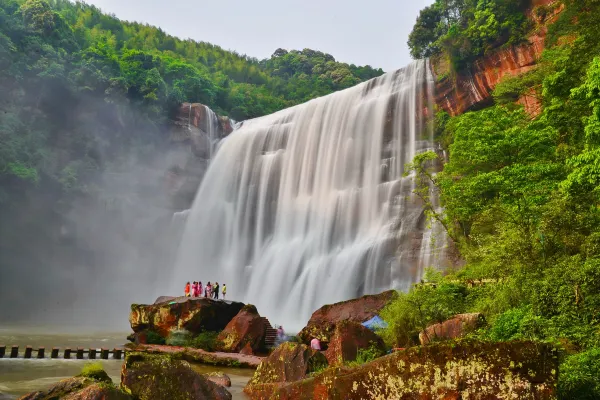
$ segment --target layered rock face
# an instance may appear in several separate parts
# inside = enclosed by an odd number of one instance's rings
[[[430,326],[419,334],[419,340],[422,345],[426,345],[432,342],[443,340],[448,340],[460,338],[468,333],[473,331],[480,327],[484,324],[485,320],[481,313],[469,313],[467,314],[459,314],[448,320],[441,323]]]
[[[149,305],[132,304],[129,320],[132,329],[138,338],[142,338],[144,333],[153,332],[166,339],[171,330],[178,329],[184,329],[194,334],[198,334],[204,331],[222,331],[244,306],[241,302],[219,301],[206,298],[198,298],[180,297]],[[143,344],[143,339],[137,341]]]
[[[518,342],[494,344],[477,342],[460,342],[449,344],[438,344],[426,347],[419,347],[392,354],[356,368],[339,367],[328,369],[312,378],[290,383],[250,383],[244,391],[253,399],[308,400],[342,399],[346,400],[381,399],[421,399],[425,400],[444,399],[531,399],[548,400],[556,398],[556,372],[558,368],[558,355],[550,346],[529,342]]]
[[[180,400],[228,400],[233,397],[226,389],[194,371],[187,362],[174,360],[169,357],[136,353],[132,353],[127,355],[121,374],[121,387],[137,399],[142,400],[155,400],[159,399]]]
[[[190,148],[191,154],[183,165],[173,166],[169,172],[167,185],[173,199],[175,209],[187,209],[192,204],[194,197],[208,167],[209,162],[216,150],[217,143],[233,131],[232,121],[228,117],[218,116],[207,106],[198,103],[182,103],[175,116],[170,132],[170,138],[172,142]]]
[[[259,314],[255,306],[251,305],[246,305],[229,323],[217,338],[216,350],[227,352],[240,352],[246,348],[244,354],[251,354],[264,349],[267,326],[265,321]]]
[[[545,39],[548,31],[547,25],[555,21],[558,15],[564,9],[564,5],[557,6],[542,18],[535,11],[538,7],[551,5],[558,2],[554,0],[535,0],[529,17],[537,27],[526,43],[496,50],[479,59],[467,70],[451,76],[450,67],[443,59],[435,59],[432,63],[432,70],[437,79],[435,101],[439,107],[453,116],[490,104],[492,100],[491,95],[497,84],[506,76],[516,76],[526,73],[535,67],[543,52]],[[533,93],[523,95],[519,101],[531,115],[537,115],[541,109],[541,105]]]
[[[335,329],[337,323],[344,321],[348,321],[360,323],[367,321],[375,316],[390,302],[399,296],[396,291],[390,290],[377,295],[369,295],[356,299],[324,306],[313,313],[306,327],[302,329],[298,336],[307,344],[314,338],[318,338],[321,342],[328,343]]]

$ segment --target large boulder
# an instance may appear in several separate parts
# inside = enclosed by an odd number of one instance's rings
[[[229,323],[222,332],[218,335],[217,340],[216,347],[218,351],[229,352],[240,352],[243,350],[247,353],[249,349],[254,353],[265,348],[265,339],[267,327],[265,320],[259,314],[255,306],[251,305],[245,305],[242,309]]]
[[[335,330],[331,336],[328,348],[325,354],[328,361],[329,365],[337,365],[342,364],[347,361],[352,361],[356,360],[359,350],[364,349],[371,349],[379,355],[385,354],[385,346],[383,340],[373,332],[359,323],[350,321],[343,321],[336,324]]]
[[[173,359],[168,356],[137,353],[129,353],[126,358],[121,371],[121,387],[136,399],[141,400],[155,400],[159,399],[180,400],[228,400],[232,398],[231,394],[221,386],[210,381],[205,377],[194,371],[188,362]]]
[[[444,340],[448,340],[460,338],[482,326],[486,321],[481,313],[469,313],[467,314],[460,314],[442,323],[435,324],[428,327],[423,331],[420,332],[419,336],[420,344],[425,345],[437,341]]]
[[[494,343],[472,342],[454,342],[414,348],[392,354],[354,368],[344,367],[330,368],[308,379],[287,383],[251,383],[244,390],[252,399],[303,400],[342,399],[346,400],[381,399],[523,399],[549,400],[556,398],[556,384],[558,365],[557,352],[549,345],[529,342]]]
[[[328,366],[326,357],[321,353],[303,344],[287,342],[281,345],[266,359],[259,365],[254,375],[246,387],[245,391],[252,392],[252,388],[257,385],[270,384],[278,384],[288,382],[292,382],[304,379],[311,373],[322,369]]]
[[[298,335],[304,343],[308,344],[313,338],[317,338],[324,344],[328,343],[337,323],[341,321],[351,321],[361,323],[366,321],[379,314],[384,307],[399,296],[396,291],[390,290],[377,295],[369,295],[359,298],[330,305],[325,305],[313,313],[307,325]]]
[[[154,334],[166,339],[171,330],[184,329],[193,334],[198,334],[204,331],[213,331],[218,332],[224,329],[243,307],[243,303],[200,298],[179,297],[150,305],[144,305],[132,304],[129,321],[134,334],[130,340],[146,344],[147,336]]]
[[[114,386],[106,373],[102,370],[101,373],[97,373],[92,376],[78,376],[62,380],[55,384],[47,390],[42,392],[41,391],[35,392],[22,396],[19,400],[54,400],[58,399],[63,400],[131,400],[131,397]]]

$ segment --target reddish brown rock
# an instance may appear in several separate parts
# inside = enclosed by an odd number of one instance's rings
[[[377,295],[369,295],[356,299],[324,306],[313,313],[307,325],[298,335],[304,343],[308,344],[313,338],[317,338],[324,344],[328,343],[337,323],[343,321],[364,322],[379,314],[380,312],[387,304],[398,296],[396,291],[390,290]]]
[[[211,373],[203,375],[210,381],[224,387],[231,387],[231,380],[228,375],[227,375],[223,373],[218,372],[214,373]]]
[[[327,360],[323,354],[310,348],[303,344],[287,342],[281,345],[266,359],[259,365],[253,377],[246,388],[251,391],[252,387],[257,385],[290,382],[301,380],[307,377],[310,373],[324,368],[328,365]]]
[[[131,400],[130,396],[116,388],[103,385],[97,383],[89,386],[78,392],[72,393],[61,399],[62,400]]]
[[[194,371],[188,363],[184,361],[175,360],[167,356],[136,353],[129,353],[126,358],[121,371],[121,387],[135,398],[139,400],[155,400],[159,399],[180,400],[229,400],[232,396],[225,388],[210,381],[203,376]]]
[[[243,303],[216,300],[205,298],[198,298],[180,297],[167,302],[149,305],[132,305],[129,320],[132,329],[135,334],[152,331],[164,338],[166,338],[171,330],[184,329],[194,334],[198,334],[203,331],[222,331],[243,307]],[[134,335],[140,344],[143,335]]]
[[[473,331],[483,325],[485,321],[483,315],[480,313],[472,313],[468,314],[459,314],[446,321],[430,326],[419,334],[419,340],[422,345],[426,345],[432,342],[443,340],[449,340],[463,337],[468,333]]]
[[[96,379],[86,376],[78,376],[66,379],[60,381],[44,392],[34,392],[21,397],[20,400],[54,400],[58,399],[71,400],[130,400],[131,397],[113,386],[109,376],[103,371],[95,373]]]
[[[558,368],[558,356],[556,351],[548,345],[529,342],[493,343],[471,342],[447,344],[441,343],[426,347],[418,347],[395,353],[355,368],[343,367],[330,368],[308,379],[287,383],[250,383],[244,390],[252,399],[303,400],[342,399],[346,400],[381,399],[421,399],[425,400],[444,399],[525,399],[548,400],[556,398],[556,372]]]
[[[251,343],[246,343],[246,345],[244,347],[239,353],[245,355],[254,355],[254,352],[250,344]]]
[[[261,318],[255,306],[251,305],[245,305],[239,312],[229,323],[221,333],[217,336],[216,346],[217,350],[227,352],[240,352],[245,349],[247,355],[248,350],[246,347],[250,348],[252,354],[265,348],[265,337],[267,328],[265,320]]]
[[[209,159],[211,154],[210,145],[210,141],[222,139],[229,135],[234,130],[229,117],[217,116],[210,111],[205,105],[198,103],[182,103],[176,115],[171,133],[171,139],[176,142],[180,142],[189,143],[194,154],[198,157],[204,159]]]
[[[544,50],[544,44],[548,29],[547,26],[555,21],[564,8],[562,3],[545,15],[543,19],[539,19],[534,11],[529,11],[530,19],[537,25],[533,33],[528,39],[527,43],[499,49],[491,52],[479,59],[466,70],[453,75],[448,64],[442,58],[432,59],[432,70],[437,79],[436,88],[436,104],[451,115],[455,116],[476,108],[484,106],[492,102],[491,94],[498,83],[506,76],[518,76],[534,69]],[[530,101],[525,104],[526,110],[534,113],[539,113],[539,103],[532,104],[531,99],[519,101],[521,102]],[[533,9],[558,2],[554,0],[534,0]]]
[[[355,361],[359,350],[372,348],[381,355],[385,354],[385,346],[382,339],[373,332],[359,323],[348,321],[337,323],[334,331],[331,337],[328,348],[325,352],[329,365],[337,365],[342,364],[347,361]]]

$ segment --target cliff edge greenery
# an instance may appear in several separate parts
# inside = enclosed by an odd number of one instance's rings
[[[391,326],[384,333],[389,344],[403,346],[415,343],[417,332],[432,323],[440,322],[457,313],[482,311],[490,324],[476,334],[491,341],[530,339],[559,343],[564,349],[564,359],[559,374],[560,397],[566,399],[600,399],[600,202],[600,2],[593,0],[563,0],[565,8],[556,23],[550,25],[545,52],[537,67],[523,76],[507,78],[495,90],[495,105],[452,118],[442,112],[437,114],[436,131],[450,157],[442,172],[434,175],[433,164],[443,160],[434,152],[420,154],[409,167],[417,173],[419,183],[417,193],[424,199],[429,217],[442,223],[463,257],[466,264],[444,276],[431,270],[426,278],[437,286],[419,286],[403,295],[382,314]],[[528,115],[515,101],[523,94],[536,98],[542,106],[540,115]],[[444,210],[440,213],[431,203],[430,183],[439,193]],[[468,31],[476,28],[475,21],[466,25]],[[480,278],[488,283],[473,286]],[[490,3],[480,0],[477,7]]]

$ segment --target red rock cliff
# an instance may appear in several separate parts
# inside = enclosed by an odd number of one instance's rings
[[[453,116],[459,115],[467,111],[487,105],[492,101],[491,94],[495,87],[504,77],[509,75],[516,76],[532,70],[542,55],[549,24],[555,21],[565,5],[556,0],[533,0],[532,9],[529,14],[536,26],[527,43],[505,48],[501,48],[491,52],[479,59],[467,70],[454,75],[450,73],[450,67],[442,58],[432,60],[432,69],[437,81],[436,86],[436,103],[439,107]],[[540,105],[534,96],[525,96],[518,101],[524,105],[530,114],[537,114],[540,109]],[[547,14],[544,18],[539,17],[535,10],[542,6],[549,6],[555,4],[553,11]]]

